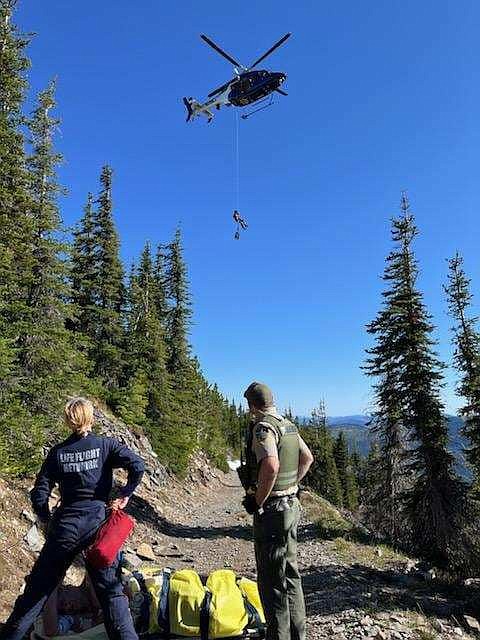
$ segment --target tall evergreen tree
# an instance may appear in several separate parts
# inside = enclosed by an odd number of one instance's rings
[[[398,542],[405,539],[408,534],[406,523],[404,493],[407,488],[409,475],[406,467],[405,440],[405,431],[402,423],[399,372],[397,365],[398,346],[402,335],[399,319],[396,315],[396,296],[401,294],[394,290],[388,290],[383,293],[385,302],[383,308],[374,321],[367,326],[367,331],[376,338],[376,345],[367,351],[369,357],[364,368],[369,376],[375,376],[379,380],[374,385],[376,407],[372,415],[371,430],[378,445],[378,450],[369,458],[369,482],[365,487],[363,498],[366,508],[367,518],[379,536]],[[393,263],[393,254],[389,254],[384,280],[388,283],[392,274],[391,259]],[[377,465],[374,473],[373,465]]]
[[[168,368],[174,379],[176,385],[181,387],[190,368],[190,346],[188,340],[188,334],[192,314],[187,271],[183,256],[183,249],[180,230],[178,228],[173,240],[168,246],[166,261],[165,288],[170,305],[167,322]]]
[[[28,310],[19,343],[19,356],[25,379],[22,394],[26,403],[34,413],[41,412],[46,414],[58,415],[65,393],[77,392],[85,386],[85,364],[78,351],[71,332],[65,326],[71,312],[69,303],[70,293],[67,280],[67,266],[64,257],[67,245],[59,240],[61,221],[58,205],[58,198],[64,191],[57,181],[56,170],[62,157],[53,149],[53,138],[58,122],[50,113],[55,106],[55,83],[51,83],[47,89],[40,93],[37,106],[29,123],[31,154],[28,158],[30,202],[29,212],[32,220],[33,230],[30,277],[26,293],[26,305]]]
[[[470,311],[472,296],[470,292],[470,282],[465,273],[463,266],[463,258],[457,253],[449,262],[448,284],[445,288],[450,314],[454,321],[453,331],[454,361],[455,366],[461,377],[458,386],[458,394],[466,399],[466,404],[461,408],[461,413],[465,420],[463,434],[467,439],[469,444],[465,451],[467,460],[474,475],[474,481],[476,490],[480,489],[480,339],[477,328],[478,318],[471,316]]]
[[[22,106],[27,86],[25,74],[30,65],[29,61],[25,54],[28,38],[20,33],[12,23],[12,12],[17,2],[11,0],[0,0],[0,151],[1,155],[0,170],[0,334],[2,342],[2,350],[10,348],[9,335],[15,337],[17,333],[16,323],[18,307],[13,304],[15,299],[21,304],[22,290],[21,278],[28,269],[23,268],[25,257],[29,256],[29,243],[32,233],[29,216],[27,214],[29,204],[28,181],[24,150],[24,139],[20,127],[24,122]]]
[[[25,122],[22,109],[27,84],[25,74],[30,64],[24,52],[30,38],[21,34],[12,22],[12,14],[16,4],[15,0],[0,0],[0,338],[0,470],[10,473],[22,472],[35,467],[43,438],[41,418],[32,414],[22,398],[22,392],[26,381],[19,357],[19,341],[28,322],[27,298],[32,262],[33,219],[29,212],[30,207],[29,179],[24,149],[24,139],[21,127]]]
[[[366,461],[364,457],[356,450],[350,455],[350,462],[355,478],[356,483],[358,490],[359,502],[361,503],[362,491],[365,485],[365,477]]]
[[[138,389],[139,377],[146,381],[147,402],[145,406],[145,416],[152,428],[159,428],[168,420],[169,406],[171,395],[170,377],[166,367],[166,347],[163,326],[159,318],[156,304],[157,286],[150,246],[147,242],[143,250],[137,272],[133,271],[130,278],[129,297],[129,317],[127,339],[127,350],[128,370]]]
[[[439,393],[442,380],[442,365],[434,352],[433,325],[424,305],[421,293],[416,287],[418,266],[411,246],[418,232],[405,194],[402,194],[401,215],[392,221],[392,238],[397,248],[388,256],[385,276],[390,288],[384,292],[385,305],[378,318],[378,325],[372,327],[371,333],[377,337],[377,346],[384,344],[385,352],[374,352],[374,364],[396,398],[391,405],[395,414],[390,417],[386,411],[382,417],[391,419],[397,415],[409,438],[408,454],[412,485],[405,497],[405,508],[411,533],[410,543],[415,551],[438,565],[461,565],[467,561],[469,543],[465,538],[467,510],[464,484],[455,474],[453,457],[447,450],[447,429]],[[388,369],[390,376],[384,376]]]
[[[312,452],[314,461],[304,482],[316,492],[333,504],[339,507],[343,506],[343,492],[334,454],[334,442],[327,425],[324,401],[322,401],[312,412],[308,425],[301,430],[301,435]]]
[[[77,227],[73,232],[72,263],[71,269],[72,297],[76,312],[73,328],[93,341],[96,336],[97,312],[97,294],[96,290],[97,276],[97,252],[93,203],[93,194],[89,192],[82,217]]]
[[[108,400],[115,405],[124,366],[124,335],[123,316],[125,300],[125,292],[123,267],[119,254],[119,239],[113,219],[112,188],[112,169],[108,166],[103,166],[100,178],[101,188],[97,203],[97,211],[93,207],[93,197],[89,194],[83,216],[79,226],[74,233],[71,274],[73,299],[76,315],[75,329],[88,339],[88,354],[93,366],[93,375],[102,382],[108,394]]]
[[[28,38],[18,32],[17,28],[12,24],[12,13],[16,3],[11,0],[0,0],[0,216],[0,352],[4,361],[8,362],[9,378],[1,379],[2,396],[6,399],[15,389],[21,388],[20,375],[14,372],[17,368],[15,344],[25,311],[25,292],[24,279],[29,271],[30,241],[33,232],[30,218],[27,214],[29,205],[28,174],[26,167],[24,148],[24,139],[20,127],[24,122],[22,106],[27,86],[25,74],[30,65],[29,61],[25,54]]]
[[[113,391],[117,389],[121,376],[123,365],[123,337],[122,314],[125,296],[123,267],[119,254],[120,243],[113,219],[112,186],[112,168],[105,164],[100,175],[101,189],[98,201],[98,209],[95,215],[95,237],[98,254],[96,287],[98,323],[95,348],[95,366],[96,372],[104,382],[107,388]]]
[[[165,271],[166,267],[166,259],[164,246],[160,244],[157,247],[154,264],[153,277],[155,285],[154,292],[154,300],[157,315],[164,328],[165,332],[167,328],[168,306],[167,300],[166,281],[166,275]]]
[[[342,490],[343,505],[350,510],[355,510],[358,506],[358,488],[351,463],[345,434],[342,430],[337,437],[333,449],[334,457]]]

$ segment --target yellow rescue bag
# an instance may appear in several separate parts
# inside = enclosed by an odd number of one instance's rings
[[[248,622],[248,616],[243,595],[237,585],[235,572],[225,569],[212,572],[209,576],[207,580],[206,586],[210,594],[210,599],[208,635],[211,639],[241,636]]]
[[[246,599],[250,605],[254,607],[254,608],[258,614],[261,623],[265,624],[266,620],[259,593],[258,586],[256,582],[247,578],[242,577],[238,581],[238,586],[242,594]]]
[[[142,636],[198,637],[202,640],[213,640],[230,637],[262,637],[265,626],[265,619],[256,583],[245,578],[238,579],[233,571],[225,569],[212,572],[208,578],[205,587],[196,572],[188,569],[172,572],[154,565],[144,565],[137,570],[125,576],[124,581],[129,598],[130,607],[137,632]]]
[[[168,600],[169,610],[170,632],[173,635],[186,636],[200,636],[200,618],[202,607],[206,592],[198,575],[194,570],[184,569],[173,573],[170,578],[170,586]]]

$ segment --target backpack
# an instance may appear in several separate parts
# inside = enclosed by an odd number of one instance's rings
[[[238,578],[233,571],[225,569],[215,571],[210,574],[204,586],[197,572],[188,568],[173,572],[150,566],[145,566],[130,575],[127,581],[129,586],[131,607],[137,631],[141,635],[159,634],[176,637],[196,637],[205,640],[238,637],[263,637],[265,629],[265,618],[256,582],[243,578]]]

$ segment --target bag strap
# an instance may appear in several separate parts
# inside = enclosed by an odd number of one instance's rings
[[[169,598],[171,572],[171,569],[165,569],[162,574],[162,585],[159,598],[157,621],[162,633],[168,638],[170,634]]]
[[[151,599],[150,594],[147,589],[144,577],[140,572],[134,571],[132,574],[135,578],[139,584],[141,591],[143,595],[143,600],[142,604],[140,608],[139,625],[138,633],[148,633],[149,627],[150,611],[150,607]]]
[[[209,636],[210,609],[212,596],[211,592],[207,590],[204,597],[200,610],[200,634],[201,640],[208,640]]]
[[[246,596],[244,596],[244,601],[246,612],[247,610],[248,618],[247,626],[253,627],[254,629],[261,630],[265,627],[262,622],[258,611],[256,607],[250,602]]]

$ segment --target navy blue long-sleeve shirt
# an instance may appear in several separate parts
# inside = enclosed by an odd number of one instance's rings
[[[113,483],[113,470],[117,468],[125,469],[128,473],[127,483],[120,491],[120,497],[130,496],[134,492],[142,477],[144,470],[144,464],[141,458],[124,445],[112,438],[100,436],[90,432],[85,437],[74,434],[62,443],[53,447],[48,454],[36,479],[34,487],[31,492],[31,500],[34,511],[41,520],[48,520],[50,513],[48,502],[52,489],[56,483],[59,487],[62,506],[68,506],[84,500],[95,500],[107,502]]]

